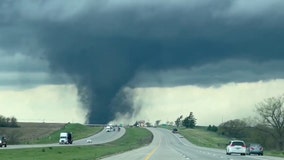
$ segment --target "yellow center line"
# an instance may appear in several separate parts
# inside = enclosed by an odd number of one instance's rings
[[[149,160],[152,156],[157,150],[160,146],[161,140],[161,138],[158,145],[158,146],[153,149],[145,158],[144,160]]]
[[[146,157],[144,160],[149,160],[151,157],[156,151],[159,147],[158,145],[157,147],[152,150]]]

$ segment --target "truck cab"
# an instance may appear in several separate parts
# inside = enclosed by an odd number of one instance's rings
[[[72,138],[72,134],[69,132],[64,132],[60,133],[59,145],[60,144],[72,144],[73,142]]]
[[[105,127],[106,132],[110,132],[115,131],[115,127],[113,125],[109,124]]]
[[[4,147],[2,146],[7,147],[7,141],[5,137],[4,136],[0,136],[1,137],[0,140],[0,147]]]

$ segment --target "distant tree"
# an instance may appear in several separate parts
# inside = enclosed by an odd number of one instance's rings
[[[277,142],[279,144],[277,144],[280,150],[283,150],[284,146],[284,95],[277,97],[273,97],[265,99],[264,101],[257,104],[256,106],[256,110],[257,112],[260,116],[262,120],[262,124],[269,128],[271,128],[271,130],[266,130]]]
[[[0,127],[18,127],[17,120],[15,117],[5,117],[1,115],[0,116]]]
[[[209,125],[207,129],[208,131],[217,132],[218,130],[218,126],[217,128],[214,124],[213,126]]]
[[[6,118],[6,122],[5,123],[7,127],[10,127],[10,122],[11,118],[7,117]]]
[[[211,131],[216,132],[218,131],[218,127],[214,125],[213,126]]]
[[[155,126],[159,126],[159,123],[162,121],[160,120],[156,120],[155,122]]]
[[[196,119],[194,117],[193,112],[190,112],[189,116],[187,117],[182,121],[182,125],[187,128],[194,128],[196,125]]]
[[[146,122],[146,126],[149,127],[151,127],[152,126],[150,122]]]
[[[0,115],[0,127],[5,127],[5,123],[6,125],[5,121],[6,121],[4,116]]]
[[[182,114],[181,116],[179,116],[175,122],[175,124],[178,128],[180,126],[182,118],[183,118]]]
[[[15,117],[11,117],[10,124],[11,122],[11,127],[19,127],[18,122],[17,124],[17,119]]]
[[[212,127],[210,124],[207,128],[208,131],[210,131]]]
[[[133,126],[138,127],[139,125],[140,124],[136,121],[133,125]]]
[[[258,124],[258,125],[252,127],[248,127],[247,130],[247,136],[246,141],[258,143],[262,144],[267,150],[273,150],[278,149],[277,143],[275,140],[269,133],[271,129],[266,126],[262,124]]]
[[[230,120],[219,125],[218,130],[218,132],[222,134],[223,135],[224,135],[235,138],[241,138],[245,136],[245,128],[247,127],[247,123],[246,122],[239,119],[234,119],[236,120]]]

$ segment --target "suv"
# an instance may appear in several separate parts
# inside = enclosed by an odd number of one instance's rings
[[[177,127],[176,129],[175,127],[172,131],[172,133],[177,133],[178,131]]]
[[[246,155],[246,146],[244,141],[240,140],[231,140],[227,146],[226,149],[226,153],[227,155],[231,155],[232,153],[237,154]]]
[[[253,154],[263,155],[263,147],[259,144],[249,144],[247,148],[247,153],[248,155]]]
[[[0,147],[5,146],[3,147],[7,147],[7,141],[5,137],[4,136],[0,136],[1,137],[0,142]]]

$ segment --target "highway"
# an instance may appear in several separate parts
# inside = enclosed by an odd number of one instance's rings
[[[4,147],[0,148],[1,149],[16,149],[27,148],[31,148],[50,147],[58,147],[75,146],[90,145],[107,143],[115,140],[119,138],[124,135],[125,131],[125,128],[120,128],[122,129],[118,132],[117,130],[112,132],[106,132],[105,129],[98,133],[90,137],[78,140],[73,141],[73,144],[61,144],[57,143],[49,144],[36,144],[12,145],[7,145],[7,147]]]
[[[179,134],[174,134],[170,131],[165,129],[159,128],[147,128],[152,132],[154,136],[152,143],[144,147],[123,153],[103,158],[103,160],[129,160],[127,159],[136,160],[198,160],[283,160],[283,158],[272,157],[268,156],[260,156],[248,155],[244,156],[238,155],[225,155],[225,149],[222,150],[218,149],[212,149],[203,147],[199,147],[194,145],[188,141]],[[112,132],[107,132],[103,130],[97,134],[87,138],[74,141],[73,144],[60,144],[56,143],[52,144],[42,144],[20,145],[8,145],[7,148],[0,148],[1,149],[13,149],[30,148],[53,147],[79,146],[86,145],[101,144],[113,141],[119,138],[124,135],[126,129],[122,128],[119,133],[118,131]]]
[[[104,158],[103,160],[144,160],[283,160],[283,158],[279,158],[266,156],[260,156],[248,155],[244,156],[238,155],[226,155],[225,150],[205,148],[196,146],[192,144],[180,135],[172,133],[168,130],[160,128],[147,128],[154,134],[154,138],[151,144],[147,146],[134,150],[120,154]]]

